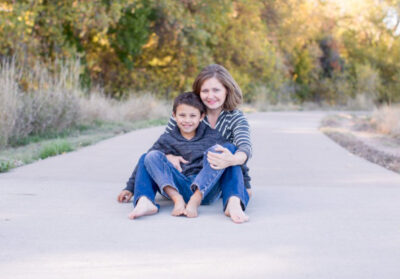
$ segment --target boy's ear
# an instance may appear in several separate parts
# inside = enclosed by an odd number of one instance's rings
[[[206,114],[204,113],[202,113],[200,119],[200,121],[204,120]]]

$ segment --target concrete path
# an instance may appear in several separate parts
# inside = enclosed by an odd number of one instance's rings
[[[116,199],[138,158],[162,132],[164,128],[151,128],[116,137],[78,151],[19,168],[0,176],[0,278],[40,278],[267,278],[364,279],[373,278],[400,279],[400,176],[352,155],[332,142],[317,130],[322,113],[258,113],[249,115],[254,145],[254,155],[250,163],[254,194],[247,211],[251,218],[247,224],[236,225],[222,214],[220,203],[200,209],[200,216],[196,219],[170,217],[171,203],[161,199],[162,208],[159,214],[133,221],[126,217],[132,208],[131,204],[117,204]]]

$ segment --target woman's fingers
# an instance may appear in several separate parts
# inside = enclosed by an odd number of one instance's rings
[[[180,162],[185,164],[190,163],[186,160],[181,156],[178,157]]]
[[[217,151],[225,153],[225,152],[229,152],[230,154],[230,151],[226,148],[223,147],[219,145],[217,145],[214,150]]]
[[[211,166],[215,169],[223,169],[228,167],[232,165],[231,160],[232,162],[232,158],[231,157],[233,156],[228,149],[221,147],[220,151],[223,153],[219,153],[211,152],[211,151],[207,153],[207,159]]]
[[[182,169],[180,163],[179,162],[176,164],[174,164],[174,167],[180,172],[182,172]]]
[[[208,153],[207,158],[207,160],[212,168],[215,169],[219,169],[224,167],[221,166],[222,162],[221,158],[217,157],[219,156],[214,156],[215,154],[216,153],[209,155]]]

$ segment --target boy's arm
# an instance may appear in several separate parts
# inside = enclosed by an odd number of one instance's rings
[[[148,151],[149,152],[155,150],[157,150],[165,154],[175,154],[174,148],[171,146],[169,138],[170,138],[170,135],[167,133],[162,134],[160,137],[153,145]]]
[[[138,167],[138,164],[136,164],[135,168],[132,173],[126,184],[126,187],[122,190],[126,190],[131,192],[132,194],[134,191],[134,189],[135,179]]]
[[[126,183],[126,187],[122,190],[121,194],[118,196],[118,200],[122,199],[123,198],[122,195],[124,191],[128,191],[133,194],[134,193],[135,179],[138,168],[139,163],[137,163],[131,175]],[[148,152],[152,150],[158,150],[162,149],[161,146],[160,142],[161,136],[153,145],[148,151]]]

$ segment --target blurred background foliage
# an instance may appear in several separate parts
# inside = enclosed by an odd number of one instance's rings
[[[79,77],[82,88],[87,92],[93,92],[92,88],[98,87],[109,96],[122,99],[141,92],[147,92],[169,99],[190,88],[193,80],[201,68],[211,63],[220,63],[230,71],[242,88],[247,102],[266,102],[272,104],[287,102],[314,102],[340,105],[362,96],[374,104],[400,102],[400,49],[399,26],[400,0],[192,0],[102,0],[86,1],[60,0],[54,1],[38,0],[0,1],[0,57],[4,59],[14,58],[17,64],[29,69],[40,63],[51,73],[59,71],[56,61],[79,60]],[[20,89],[29,93],[36,86],[27,70],[18,79]]]

